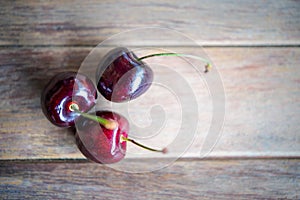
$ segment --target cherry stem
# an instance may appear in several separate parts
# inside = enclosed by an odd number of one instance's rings
[[[108,120],[104,118],[98,116],[87,114],[89,113],[84,113],[80,111],[79,112],[79,107],[76,103],[72,103],[69,107],[69,110],[72,111],[73,111],[79,114],[84,117],[95,121],[98,122],[106,128],[110,130],[115,130],[113,129],[117,128],[118,124],[116,121],[112,120]]]
[[[155,149],[144,145],[135,141],[135,140],[128,138],[127,138],[123,136],[121,136],[121,139],[125,141],[130,142],[142,148],[146,149],[150,151],[156,152],[160,152],[164,154],[166,154],[168,150],[166,149],[168,148],[159,149]]]
[[[117,128],[118,124],[116,121],[112,120],[108,120],[104,118],[86,113],[80,111],[79,108],[78,104],[77,104],[73,102],[73,103],[70,104],[69,109],[70,111],[75,112],[86,118],[93,120],[100,123],[102,125],[106,128],[110,130],[115,130],[113,129]],[[167,153],[167,148],[164,148],[160,150],[149,147],[139,143],[132,139],[121,136],[121,140],[122,140],[133,143],[134,144],[145,149],[155,152]]]
[[[152,54],[148,55],[138,58],[139,62],[140,61],[147,58],[161,56],[173,56],[184,57],[200,60],[206,63],[205,68],[204,74],[205,73],[209,72],[209,71],[212,67],[211,63],[207,60],[201,57],[187,54],[175,53],[155,53],[157,54]]]

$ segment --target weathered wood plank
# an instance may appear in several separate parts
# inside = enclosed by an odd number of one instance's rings
[[[299,160],[292,160],[286,159],[282,160],[184,160],[178,161],[166,168],[154,172],[138,174],[127,173],[113,170],[108,167],[90,163],[36,162],[32,163],[20,162],[2,162],[0,166],[0,191],[2,199],[154,199],[255,199],[299,199],[300,195],[300,173],[299,175],[300,164]],[[138,164],[148,165],[152,162],[132,160],[132,166],[133,170]]]
[[[226,96],[226,116],[222,134],[215,148],[208,156],[215,157],[299,157],[300,153],[299,145],[300,91],[299,82],[300,72],[298,68],[299,64],[300,48],[206,48],[206,52],[215,63],[222,77]],[[56,128],[47,121],[40,108],[40,96],[42,89],[51,76],[59,72],[69,70],[76,70],[91,49],[87,48],[3,48],[0,52],[1,61],[0,68],[0,108],[0,159],[38,159],[83,158],[74,143],[72,130]],[[201,146],[205,140],[205,134],[209,128],[211,115],[210,111],[203,102],[209,102],[206,90],[201,90],[203,84],[195,85],[201,113],[199,127],[194,143],[183,157],[202,157]],[[166,65],[172,62],[172,66],[193,83],[197,83],[198,76],[179,66],[180,62],[174,58],[159,58],[155,60]],[[131,108],[130,112],[136,121],[140,120],[138,116],[148,115],[148,107],[154,103],[150,101],[143,104],[140,110]],[[160,140],[169,141],[173,139],[170,134],[156,138],[154,146],[166,145]],[[176,52],[183,51],[195,54],[201,53],[200,48],[179,48]],[[169,133],[174,133],[177,127],[171,124]],[[129,158],[140,156],[135,154],[128,154]],[[136,148],[130,147],[130,152],[135,152]],[[161,98],[161,102],[168,101],[168,98]],[[174,150],[175,155],[169,154],[169,156],[178,156]],[[162,95],[162,93],[157,93],[156,97]],[[158,69],[157,73],[164,73]],[[147,157],[153,155],[141,155]],[[146,118],[140,122],[145,122]],[[189,129],[185,129],[188,134]]]
[[[78,0],[73,1],[67,0],[56,2],[36,1],[32,0],[28,1],[0,1],[0,45],[95,45],[114,34],[136,28],[157,26],[174,29],[188,35],[201,44],[206,45],[300,45],[300,2],[291,0],[282,2],[269,0],[265,1],[251,0],[237,2],[230,0],[220,2],[216,0],[188,1],[187,2],[166,0],[158,2],[154,1],[132,1],[128,2],[112,1],[94,1],[85,2]],[[181,41],[177,41],[173,38],[166,38],[160,33],[151,32],[149,35],[157,34],[156,40],[151,45],[171,45],[186,45]]]

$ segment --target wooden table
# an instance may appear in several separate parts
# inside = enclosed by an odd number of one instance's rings
[[[300,199],[300,128],[299,124],[300,114],[300,1],[294,1],[210,1],[129,1],[131,2],[63,0],[58,2],[36,1],[0,1],[0,8],[0,107],[0,199],[203,199]],[[113,169],[108,166],[91,163],[85,159],[75,145],[72,130],[55,127],[47,121],[40,109],[40,93],[49,79],[59,72],[78,69],[85,58],[96,45],[114,34],[138,28],[155,26],[169,28],[178,31],[194,39],[196,45],[187,44],[182,41],[173,41],[170,37],[163,45],[194,54],[201,52],[201,45],[222,77],[225,95],[225,118],[222,132],[211,152],[204,157],[199,154],[202,142],[201,133],[184,155],[164,168],[146,173],[128,173]],[[171,154],[165,157],[155,158],[146,157],[140,158],[133,156],[126,158],[134,171],[166,161]],[[162,46],[161,36],[149,45]]]

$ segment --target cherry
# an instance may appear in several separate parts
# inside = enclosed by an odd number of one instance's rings
[[[108,100],[114,102],[123,102],[131,100],[136,98],[140,96],[146,92],[152,84],[153,78],[153,72],[149,66],[141,60],[148,58],[158,56],[176,56],[187,57],[200,60],[206,63],[204,73],[206,73],[211,69],[211,65],[206,59],[196,56],[186,54],[174,53],[160,53],[147,55],[139,58],[131,51],[126,48],[122,47],[117,48],[113,49],[106,54],[99,65],[96,75],[97,87],[98,91]]]
[[[83,74],[79,74],[75,72],[63,72],[53,77],[45,87],[42,93],[41,98],[41,105],[43,112],[50,122],[57,126],[63,127],[67,127],[74,126],[74,120],[80,116],[78,113],[75,113],[70,110],[69,107],[74,102],[80,106],[82,112],[87,112],[95,105],[97,96],[97,91],[94,85],[90,79]]]
[[[118,127],[111,129],[105,128],[105,126],[101,125],[97,122],[89,119],[85,117],[81,117],[76,120],[76,128],[77,130],[76,135],[76,139],[78,147],[83,154],[88,158],[96,162],[107,164],[114,163],[119,161],[124,158],[126,151],[126,142],[122,140],[122,137],[128,137],[129,125],[128,121],[120,115],[109,111],[97,111],[95,115],[108,120],[114,120],[118,122]]]
[[[108,164],[115,163],[121,160],[125,157],[126,153],[127,146],[127,142],[133,143],[141,147],[151,151],[166,153],[167,149],[165,148],[161,150],[154,149],[141,144],[132,139],[128,138],[129,126],[127,119],[123,116],[117,113],[110,111],[96,111],[96,115],[92,115],[87,113],[83,113],[78,110],[78,105],[75,104],[70,108],[81,115],[76,121],[76,137],[77,145],[80,150],[84,156],[93,161],[104,164]]]
[[[126,48],[122,47],[118,47],[108,52],[99,65],[96,75],[97,87],[99,92],[108,100],[114,102],[121,102],[128,101],[134,99],[138,97],[147,91],[151,84],[153,80],[153,72],[149,66],[137,58],[137,56],[131,51]]]

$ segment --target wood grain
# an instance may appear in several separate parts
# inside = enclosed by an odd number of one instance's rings
[[[96,1],[64,0],[55,2],[30,0],[20,1],[0,1],[0,187],[0,199],[271,199],[300,199],[300,192],[300,125],[300,59],[300,2],[296,0],[277,1],[267,0],[224,1],[210,0],[173,1],[169,0],[159,1]],[[191,112],[198,108],[199,116],[191,115],[184,118],[190,120],[198,119],[197,131],[192,131],[191,122],[182,125],[185,135],[174,148],[170,148],[180,124],[179,111],[171,92],[154,86],[139,100],[128,105],[131,124],[144,125],[166,122],[164,128],[166,134],[149,135],[154,129],[149,125],[151,131],[139,131],[132,126],[130,135],[141,138],[144,143],[154,146],[169,145],[170,153],[163,156],[147,154],[129,145],[126,158],[117,164],[106,166],[88,162],[77,149],[74,139],[74,129],[62,129],[49,124],[40,108],[40,95],[44,86],[53,75],[65,71],[77,71],[93,47],[115,34],[130,30],[120,39],[106,44],[106,51],[111,45],[159,47],[177,52],[195,54],[210,58],[214,65],[213,71],[205,75],[196,73],[187,62],[200,67],[204,63],[176,58],[156,58],[147,60],[155,73],[156,81],[164,79],[165,86],[181,85],[180,78],[184,78],[194,92],[198,106],[191,105],[183,110]],[[213,90],[218,72],[222,79],[226,104],[212,105],[213,97],[221,90]],[[94,77],[94,69],[99,58],[97,53],[91,62],[84,62],[85,70],[81,71]],[[222,122],[223,105],[225,109],[225,118],[221,133],[210,128]],[[187,88],[176,91],[177,97],[189,96]],[[108,104],[100,98],[99,109],[105,108]],[[187,145],[194,141],[184,154],[180,155]],[[207,47],[204,54],[199,44]],[[195,41],[187,40],[183,35],[190,37]],[[170,72],[180,75],[177,79]],[[115,106],[118,112],[123,107]],[[182,33],[180,38],[174,31]],[[167,115],[153,115],[160,112]],[[213,116],[219,116],[213,123]]]
[[[226,112],[223,130],[218,142],[208,157],[299,157],[299,121],[300,115],[299,59],[300,53],[299,48],[206,48],[205,51],[214,63],[222,77],[226,98]],[[78,69],[85,56],[90,52],[91,48],[76,47],[57,48],[4,48],[0,50],[1,63],[0,68],[1,77],[0,82],[0,105],[1,109],[0,116],[0,160],[23,159],[47,159],[74,158],[79,159],[83,158],[74,143],[73,130],[67,130],[55,127],[47,121],[40,109],[40,94],[47,81],[58,72]],[[207,98],[207,92],[199,91],[198,96],[199,109],[203,109],[199,120],[206,123],[199,124],[196,140],[183,157],[202,157],[201,149],[206,135],[202,135],[209,126],[210,111],[203,103]],[[191,73],[186,68],[174,67],[192,83],[199,77]],[[201,49],[195,48],[178,48],[177,50],[196,54],[201,53]],[[141,116],[141,113],[133,109],[131,115]],[[160,58],[156,61],[164,63],[170,59]],[[202,85],[196,85],[196,91],[201,90]],[[129,154],[128,157],[139,157],[135,154]],[[175,67],[181,63],[180,62],[172,62]],[[160,146],[165,145],[158,141],[155,145]],[[164,139],[169,140],[172,135],[167,135]],[[175,155],[169,154],[169,157],[178,155],[175,150]],[[141,155],[148,158],[154,155]],[[148,107],[151,102],[141,106]]]
[[[0,168],[0,187],[1,199],[154,199],[255,199],[299,199],[300,195],[299,191],[300,187],[299,160],[288,159],[276,160],[180,160],[166,168],[153,172],[138,174],[126,173],[113,170],[108,167],[90,163],[56,162],[36,162],[32,163],[24,162],[9,162],[1,163]],[[132,168],[139,164],[148,165],[152,162],[132,160]]]
[[[300,45],[300,5],[299,1],[288,0],[283,2],[269,0],[265,1],[249,0],[237,2],[230,0],[220,2],[216,0],[188,1],[184,2],[167,0],[161,2],[153,1],[132,1],[128,2],[112,1],[92,1],[86,2],[78,0],[65,0],[57,2],[31,1],[0,1],[0,45],[69,45],[95,45],[117,33],[143,27],[160,27],[173,29],[181,32],[192,38],[198,43],[206,45]],[[176,41],[172,38],[165,37],[160,32],[152,33],[147,36],[156,35],[157,40],[152,41],[151,45],[190,45],[180,41]]]

